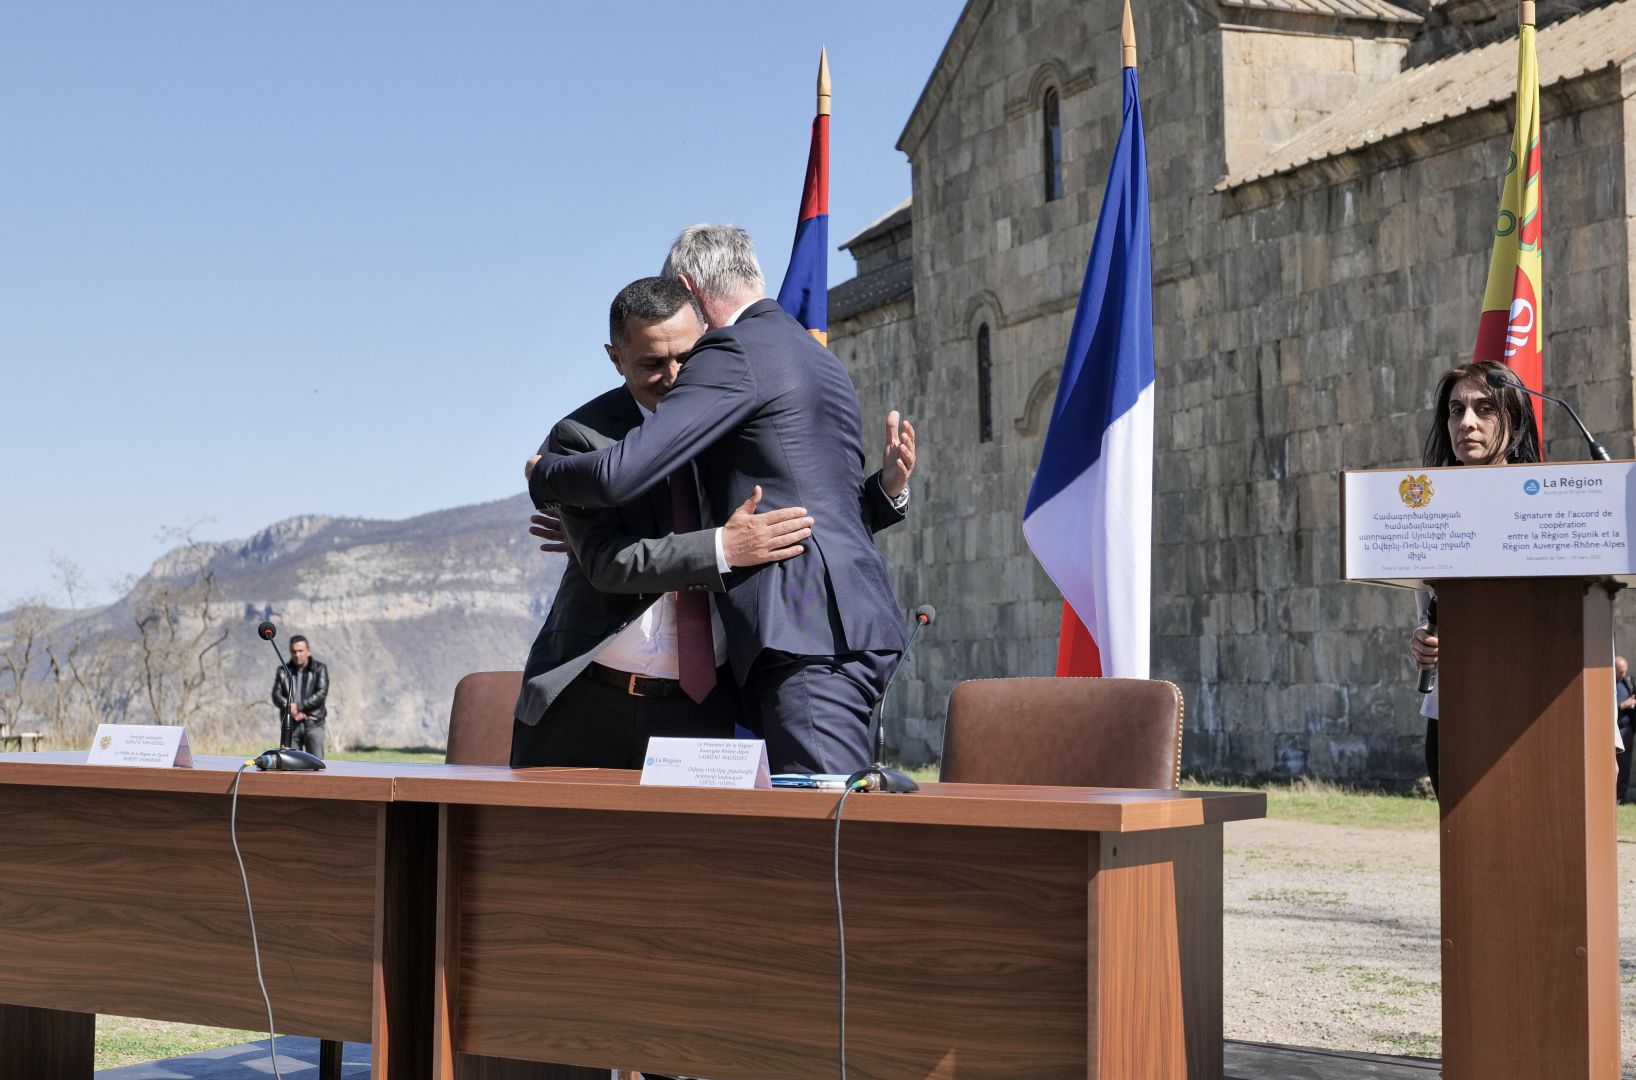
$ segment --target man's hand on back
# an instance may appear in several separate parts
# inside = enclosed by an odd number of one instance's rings
[[[896,501],[906,487],[915,466],[915,433],[911,422],[901,419],[898,410],[892,410],[887,414],[886,425],[887,434],[881,476],[881,484],[885,494]]]
[[[531,516],[530,534],[544,541],[540,546],[540,550],[548,552],[569,552],[566,533],[555,510],[551,509],[538,511]]]
[[[792,507],[756,514],[755,508],[762,497],[762,488],[757,484],[752,494],[730,517],[722,528],[723,552],[730,567],[737,568],[750,567],[787,559],[804,553],[800,542],[810,536],[814,522],[803,507]]]

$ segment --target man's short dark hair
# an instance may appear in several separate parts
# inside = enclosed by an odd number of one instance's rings
[[[664,277],[644,277],[630,283],[619,292],[611,304],[609,318],[610,342],[617,345],[628,341],[627,330],[630,320],[661,321],[669,319],[685,305],[691,306],[702,326],[704,317],[698,301],[691,292],[676,279]]]
[[[305,636],[301,635],[293,635],[288,640],[289,646],[293,648],[295,644],[300,643],[309,644],[309,650],[310,648],[310,644]]]

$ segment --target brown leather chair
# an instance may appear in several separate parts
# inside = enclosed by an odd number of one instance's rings
[[[468,765],[509,765],[513,727],[513,711],[522,686],[522,673],[518,671],[472,672],[461,679],[455,689],[450,716],[446,755],[446,763]]]
[[[1011,678],[960,682],[950,695],[939,779],[949,782],[1156,789],[1174,789],[1179,784],[1184,701],[1176,684],[1160,680],[1096,678]]]

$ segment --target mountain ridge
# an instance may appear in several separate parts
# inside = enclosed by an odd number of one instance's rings
[[[197,588],[201,573],[211,581],[211,636],[220,635],[223,718],[189,737],[203,749],[261,733],[276,740],[277,717],[267,699],[277,661],[254,630],[267,617],[278,623],[281,649],[291,634],[304,634],[331,676],[329,735],[331,746],[441,745],[446,741],[448,709],[456,681],[471,670],[518,670],[553,598],[564,563],[562,555],[542,553],[527,531],[531,502],[524,494],[392,520],[303,514],[279,520],[242,539],[182,544],[160,556],[127,593],[105,606],[77,610],[50,608],[43,641],[66,641],[71,637],[129,648],[140,636],[138,621],[154,590]],[[15,634],[24,607],[0,614],[0,641]],[[46,731],[49,742],[71,746],[74,733]],[[44,686],[44,671],[30,671],[29,681]]]

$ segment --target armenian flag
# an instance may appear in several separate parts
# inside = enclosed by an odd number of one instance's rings
[[[800,322],[820,343],[827,344],[827,297],[829,159],[830,79],[826,51],[821,49],[817,89],[817,113],[812,124],[810,150],[799,217],[790,260],[777,300],[781,307]]]

